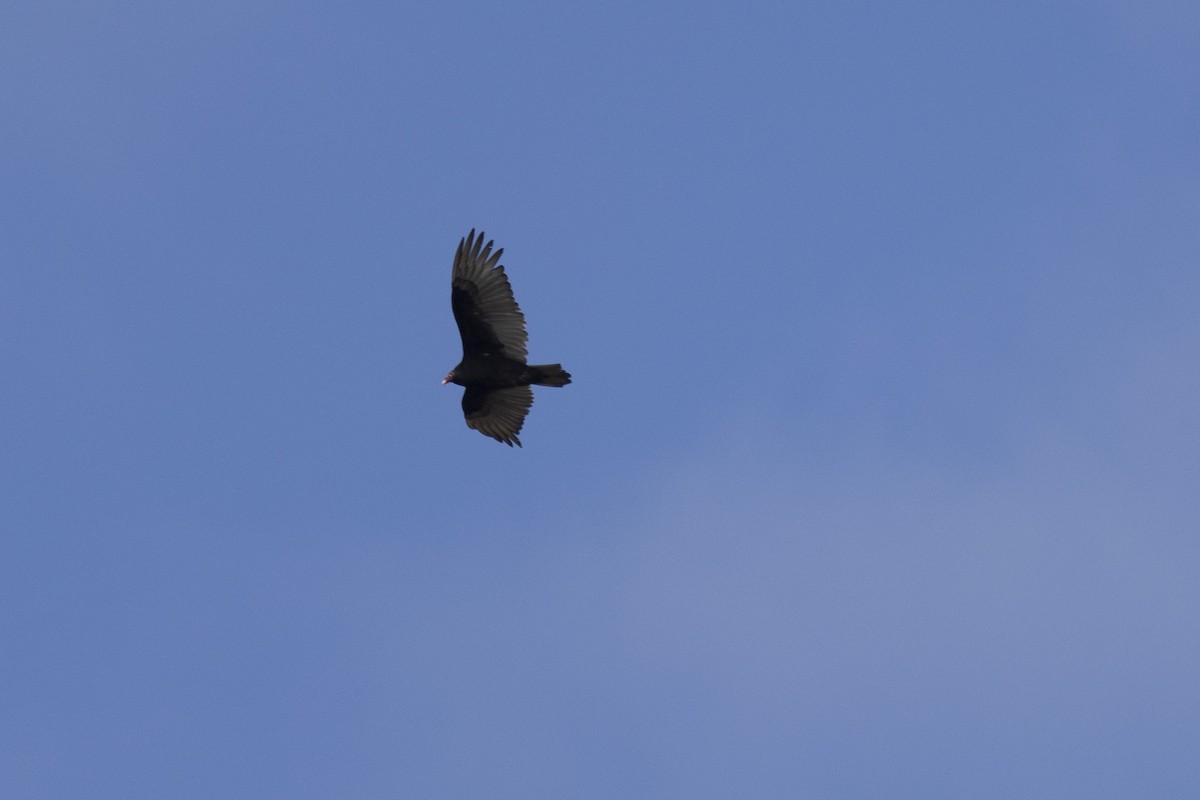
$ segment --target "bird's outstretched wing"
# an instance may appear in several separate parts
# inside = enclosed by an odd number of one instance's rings
[[[527,334],[524,316],[515,299],[503,267],[499,262],[503,249],[492,252],[493,242],[489,241],[484,245],[484,235],[481,231],[477,237],[473,228],[470,235],[461,241],[454,260],[452,276],[452,309],[462,338],[464,358],[485,353],[497,354],[523,362],[527,357]]]
[[[504,444],[522,446],[518,434],[533,402],[533,393],[529,385],[490,390],[472,386],[466,388],[462,401],[463,412],[468,426]]]

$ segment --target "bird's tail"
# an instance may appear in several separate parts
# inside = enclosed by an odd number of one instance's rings
[[[531,383],[542,386],[561,387],[571,383],[571,375],[561,368],[561,364],[550,364],[548,365],[530,365],[529,369],[531,373]]]

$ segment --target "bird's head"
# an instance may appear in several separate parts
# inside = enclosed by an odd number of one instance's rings
[[[441,384],[444,385],[453,381],[455,377],[455,373],[452,369],[442,380]]]

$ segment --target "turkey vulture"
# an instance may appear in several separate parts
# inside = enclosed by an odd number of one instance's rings
[[[473,228],[467,238],[460,240],[452,270],[452,309],[462,338],[463,354],[461,362],[448,373],[441,383],[451,382],[465,387],[462,406],[467,425],[502,443],[521,446],[518,435],[533,401],[532,384],[561,388],[571,382],[571,377],[559,364],[527,365],[525,318],[515,299],[503,266],[498,263],[504,249],[492,251],[493,241],[483,244],[483,231],[477,238]]]

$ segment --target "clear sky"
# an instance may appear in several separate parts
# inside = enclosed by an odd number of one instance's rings
[[[1200,8],[1187,2],[823,3],[40,3],[0,8],[0,797],[13,798],[1179,798],[1200,796]],[[439,385],[461,351],[449,304],[452,253],[472,226],[496,240],[529,323],[531,359],[562,362],[576,379],[567,389],[540,389],[517,450],[466,428],[457,387]]]

